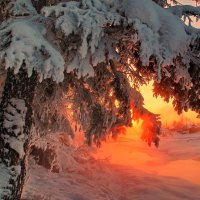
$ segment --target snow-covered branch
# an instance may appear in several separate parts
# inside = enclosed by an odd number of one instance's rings
[[[31,76],[33,69],[37,71],[40,77],[40,79],[52,77],[55,81],[59,82],[63,80],[64,60],[62,56],[56,48],[45,39],[46,32],[45,27],[41,27],[37,24],[30,20],[19,19],[12,22],[8,24],[2,24],[0,27],[0,35],[2,39],[0,43],[0,57],[1,61],[5,63],[6,69],[14,67],[16,74],[19,70],[21,68],[22,64],[26,65],[29,76]]]
[[[173,14],[179,17],[179,18],[183,18],[184,22],[185,22],[187,18],[189,27],[186,27],[187,31],[188,32],[193,32],[198,29],[192,27],[192,23],[193,21],[191,17],[195,17],[197,21],[198,19],[199,21],[200,15],[200,9],[199,7],[195,7],[190,5],[174,5],[176,6],[169,7],[168,10]],[[192,29],[194,30],[191,30]]]
[[[173,6],[166,9],[168,10],[173,14],[179,17],[180,18],[181,18],[186,15],[189,16],[193,16],[199,18],[200,16],[200,9],[199,7],[195,7],[190,5],[177,5]]]

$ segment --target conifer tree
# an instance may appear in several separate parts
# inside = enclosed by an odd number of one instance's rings
[[[174,6],[163,0],[79,0],[75,1],[69,0],[0,0],[0,69],[3,82],[0,109],[0,198],[4,200],[19,200],[23,189],[26,172],[26,160],[30,146],[30,141],[35,132],[40,136],[58,131],[64,131],[73,137],[74,132],[79,128],[85,133],[86,142],[98,144],[109,135],[114,137],[122,131],[124,126],[132,126],[132,120],[143,119],[143,132],[142,137],[149,145],[153,144],[158,145],[161,124],[159,120],[159,116],[150,112],[143,107],[143,98],[139,90],[140,86],[154,80],[154,94],[162,96],[167,101],[173,97],[173,106],[178,113],[191,109],[200,114],[200,89],[199,85],[200,79],[200,48],[199,44],[200,40],[199,29],[192,27],[191,16],[199,18],[200,12],[199,8],[191,6],[179,5],[177,1],[173,1]]]

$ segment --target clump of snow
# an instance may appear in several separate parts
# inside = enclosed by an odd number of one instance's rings
[[[94,74],[94,72],[90,63],[90,56],[88,55],[84,58],[80,59],[80,56],[76,55],[77,56],[74,56],[73,60],[68,64],[67,68],[67,72],[69,72],[73,71],[73,70],[78,68],[78,72],[79,76],[83,76],[88,75],[93,76]]]
[[[187,18],[188,19],[189,27],[193,26],[192,25],[193,20],[189,17],[191,16],[195,16],[197,22],[199,20],[200,16],[200,11],[198,6],[194,7],[196,6],[188,5],[177,5],[175,6],[169,7],[168,10],[172,13],[180,18],[184,18],[183,19],[185,23]]]
[[[14,133],[14,135],[12,136],[7,137],[7,135],[3,135],[4,139],[5,137],[5,142],[9,144],[10,148],[11,148],[17,152],[18,152],[19,156],[22,157],[24,156],[24,136],[23,132],[25,124],[25,119],[27,110],[24,100],[12,98],[9,103],[6,109],[5,110],[4,116],[3,127],[9,132]]]
[[[156,4],[152,1],[140,0],[141,1],[135,0],[126,0],[122,2],[122,6],[125,12],[125,14],[129,19],[133,21],[135,29],[138,31],[138,39],[141,43],[140,55],[143,65],[149,65],[149,58],[153,55],[155,56],[158,62],[163,64],[163,66],[173,64],[173,59],[179,56],[185,57],[189,46],[191,39],[187,34],[185,30],[185,27],[182,21],[177,17],[173,15],[168,11],[162,8]],[[187,62],[187,59],[184,60]],[[160,67],[160,65],[157,66]]]
[[[71,63],[68,63],[68,67],[67,70],[70,71],[78,68],[81,75],[90,74],[88,75],[93,76],[93,70],[89,59],[93,56],[95,64],[100,62],[105,61],[105,49],[102,48],[105,40],[104,27],[108,24],[116,25],[120,25],[122,20],[124,18],[109,7],[102,1],[97,0],[95,1],[83,1],[82,4],[78,2],[73,2],[61,3],[55,6],[47,7],[43,8],[42,12],[46,17],[53,16],[57,17],[55,24],[56,29],[61,30],[67,37],[71,34],[81,34],[81,43],[77,51],[77,55],[72,59]],[[109,50],[113,48],[107,48],[108,53],[110,57],[115,56],[113,50],[109,52]],[[99,50],[104,54],[104,58],[102,55],[98,60]],[[109,42],[107,45],[111,45]]]
[[[8,131],[12,131],[16,134],[14,135],[17,136],[23,133],[23,128],[25,124],[25,119],[27,108],[26,108],[24,100],[20,99],[11,98],[9,103],[5,111],[5,115],[3,125],[4,129],[5,127]],[[13,127],[15,126],[16,126],[14,130]]]
[[[189,73],[187,67],[182,67],[184,66],[180,65],[180,63],[176,62],[175,77],[175,82],[177,83],[182,79],[184,81],[184,85],[188,88],[190,88],[192,86],[190,74]]]
[[[21,172],[21,167],[20,165],[14,166],[9,166],[11,167],[6,166],[2,163],[0,163],[0,199],[5,199],[5,195],[7,197],[9,197],[12,190],[13,185],[10,182],[11,179],[15,181],[17,181],[18,174],[19,176]]]
[[[4,166],[4,165],[0,163],[0,199],[2,199],[4,195],[5,195],[9,194],[9,190],[8,190],[4,187],[9,185],[9,179],[10,177],[8,168]]]
[[[64,69],[64,60],[62,56],[45,38],[45,30],[37,25],[31,21],[25,20],[21,20],[19,19],[7,25],[5,24],[0,26],[0,35],[3,39],[0,43],[1,48],[0,53],[0,59],[5,61],[6,68],[12,67],[15,69],[15,73],[19,73],[18,72],[23,63],[25,63],[28,71],[28,75],[31,76],[33,69],[37,71],[40,76],[40,80],[51,77],[58,82],[62,81],[64,77],[63,73]],[[4,47],[9,40],[10,42],[7,48]]]
[[[36,10],[35,9],[32,4],[31,0],[15,0],[15,4],[14,2],[13,5],[11,7],[11,13],[15,16],[33,15],[37,14]]]

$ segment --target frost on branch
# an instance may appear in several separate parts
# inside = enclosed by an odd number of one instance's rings
[[[39,84],[35,93],[35,98],[33,106],[34,113],[34,128],[33,132],[41,136],[49,134],[54,134],[58,132],[66,133],[73,138],[74,134],[73,128],[71,123],[72,121],[70,117],[70,112],[74,112],[72,110],[68,111],[68,107],[71,107],[73,96],[73,94],[71,90],[70,92],[69,85],[69,80],[66,79],[61,83],[59,85],[55,83],[52,79],[47,79],[45,80]]]

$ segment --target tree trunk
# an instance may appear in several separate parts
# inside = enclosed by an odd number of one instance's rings
[[[25,66],[20,69],[19,74],[14,74],[14,69],[8,69],[7,76],[2,97],[2,100],[0,104],[0,200],[20,200],[25,179],[26,171],[26,155],[27,155],[30,137],[30,131],[32,123],[32,104],[34,96],[34,92],[37,84],[37,75],[35,71],[29,79]]]

